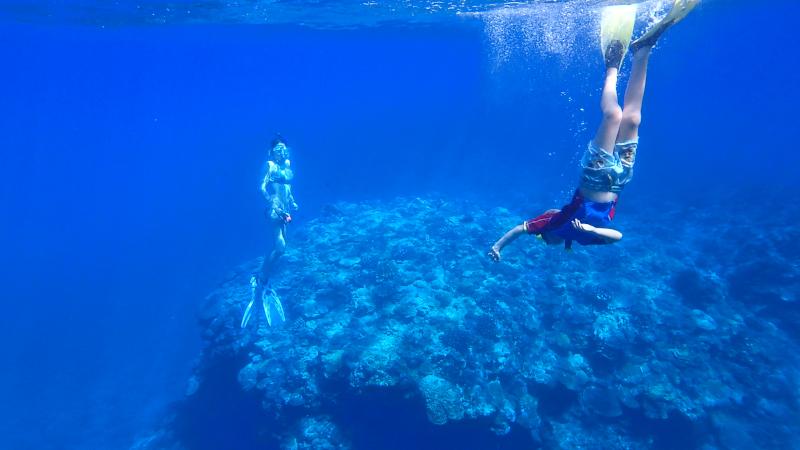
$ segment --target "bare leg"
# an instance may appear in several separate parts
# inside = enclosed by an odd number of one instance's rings
[[[261,287],[267,283],[271,275],[272,270],[280,257],[284,254],[286,246],[285,234],[284,233],[285,227],[282,225],[275,225],[272,231],[271,242],[271,250],[266,254],[261,267]]]
[[[606,71],[606,75],[601,100],[601,109],[603,114],[603,118],[600,126],[595,135],[594,142],[596,146],[609,153],[613,153],[614,147],[617,137],[622,119],[622,108],[618,105],[617,86],[619,70],[615,67],[609,67]]]
[[[616,142],[628,142],[638,138],[638,130],[641,122],[643,98],[645,90],[648,62],[652,47],[642,47],[633,52],[633,65],[631,75],[626,90],[624,100],[624,107],[622,111],[622,118]]]

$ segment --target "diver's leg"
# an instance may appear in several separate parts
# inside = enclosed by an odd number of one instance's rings
[[[280,257],[285,253],[286,245],[286,226],[281,224],[278,228],[278,233],[273,252],[272,257],[272,265],[274,266],[277,262]]]
[[[270,278],[265,278],[261,293],[262,305],[268,323],[271,327],[272,321],[271,308],[274,308],[278,313],[282,321],[285,321],[285,315],[281,301],[274,289],[267,283]],[[265,260],[268,272],[266,274],[267,277],[271,275],[277,265],[278,260],[285,253],[286,243],[286,228],[285,224],[275,226],[276,232],[272,250]]]
[[[624,106],[622,110],[622,118],[616,142],[624,143],[633,141],[638,139],[638,132],[642,116],[642,107],[645,88],[648,63],[652,47],[641,47],[633,53],[633,64],[630,78],[626,90],[624,100]]]
[[[601,98],[601,108],[603,116],[601,124],[596,133],[594,140],[595,145],[608,153],[612,154],[619,130],[622,117],[622,108],[618,105],[617,86],[619,71],[616,67],[608,67],[606,70],[606,75]]]
[[[285,232],[285,225],[277,225],[275,228],[275,234],[274,234],[272,250],[265,259],[265,264],[266,268],[261,272],[265,276],[264,280],[267,281],[278,261],[285,252],[286,245]]]
[[[261,282],[261,286],[266,285],[271,275],[272,270],[275,263],[282,253],[285,246],[285,241],[283,237],[283,227],[276,223],[270,220],[269,231],[269,244],[260,269]]]
[[[265,288],[269,278],[272,267],[271,259],[275,249],[279,228],[270,221],[268,227],[268,232],[270,236],[264,258],[258,272],[254,273],[250,279],[251,291],[251,299],[245,309],[241,323],[242,328],[246,327],[252,315],[252,307],[257,299],[263,299]],[[268,321],[271,321],[266,310]]]

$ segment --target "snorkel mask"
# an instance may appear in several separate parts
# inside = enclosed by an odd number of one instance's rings
[[[290,150],[284,142],[279,142],[274,145],[271,151],[271,157],[276,163],[285,165],[289,165]]]

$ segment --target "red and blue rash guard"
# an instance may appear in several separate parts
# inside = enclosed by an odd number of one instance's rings
[[[594,202],[585,200],[577,191],[571,202],[559,210],[550,210],[539,216],[525,222],[523,226],[528,234],[541,235],[547,242],[547,236],[556,236],[564,240],[565,247],[569,248],[574,240],[582,245],[596,245],[608,243],[598,236],[574,228],[571,222],[576,219],[599,228],[609,228],[615,214],[616,200],[611,202]]]

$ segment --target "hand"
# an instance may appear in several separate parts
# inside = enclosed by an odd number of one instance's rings
[[[573,219],[572,224],[573,228],[577,230],[589,233],[591,233],[595,232],[596,228],[593,226],[589,224],[583,223],[579,220],[577,219]]]
[[[277,209],[273,209],[273,215],[274,219],[279,221],[285,224],[291,223],[292,219],[291,215],[287,212],[283,210]]]
[[[487,254],[494,262],[499,262],[501,259],[500,250],[493,246]]]
[[[270,211],[269,216],[271,219],[280,221],[284,219],[288,214],[284,209],[272,207]]]

